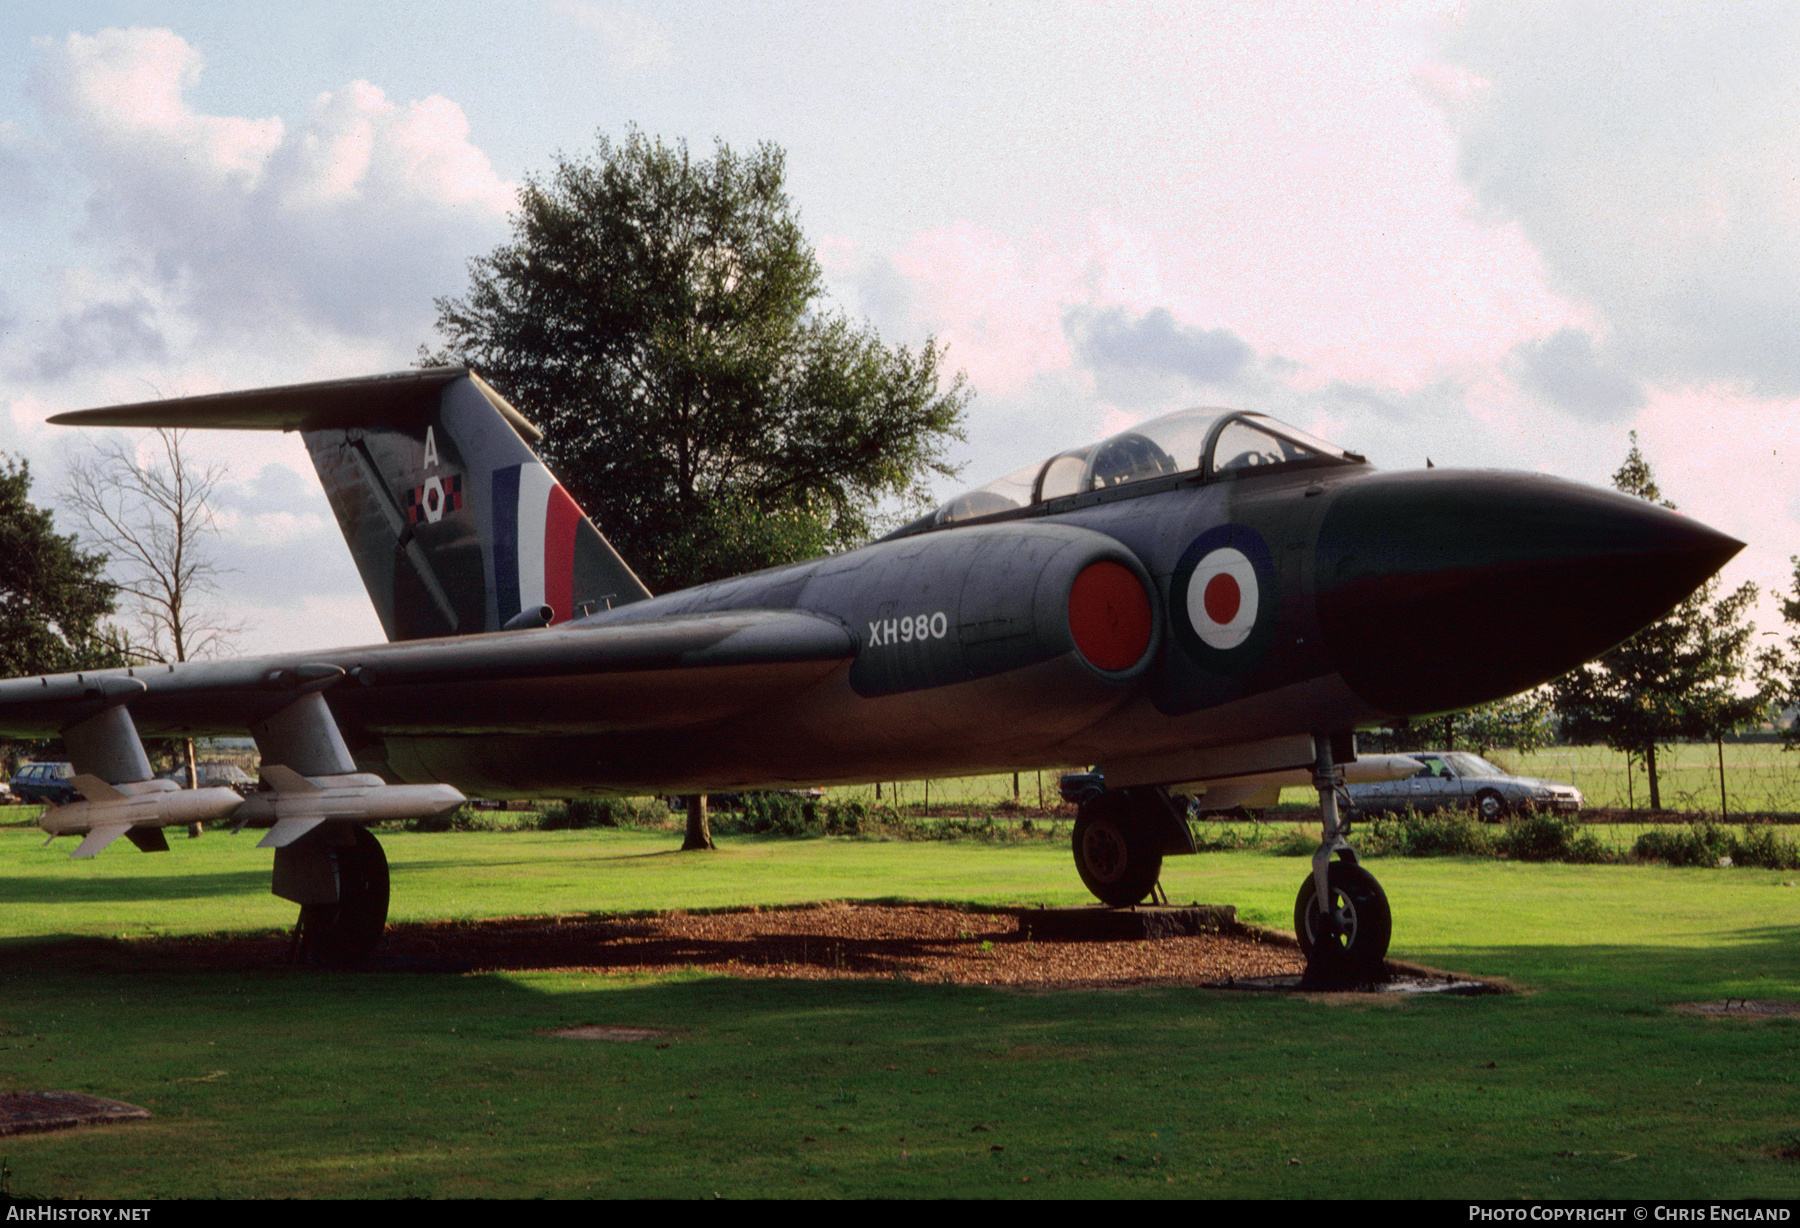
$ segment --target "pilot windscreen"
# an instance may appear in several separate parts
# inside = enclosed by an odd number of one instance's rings
[[[1214,446],[1214,472],[1281,464],[1317,456],[1316,452],[1290,440],[1285,439],[1242,422],[1232,422],[1222,430]]]

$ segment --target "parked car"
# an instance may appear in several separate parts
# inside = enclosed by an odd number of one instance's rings
[[[61,804],[77,799],[80,795],[72,781],[74,774],[72,764],[65,762],[30,762],[23,765],[8,784],[19,801]]]
[[[1510,812],[1540,809],[1566,813],[1579,812],[1584,796],[1572,785],[1514,775],[1472,753],[1427,751],[1409,755],[1420,763],[1419,771],[1406,779],[1346,785],[1346,789],[1356,810],[1365,814],[1411,809],[1422,812],[1465,807],[1475,809],[1484,821],[1497,821]]]
[[[257,779],[233,764],[226,762],[201,762],[196,765],[198,788],[228,787],[247,797],[257,790]],[[187,771],[184,765],[161,774],[162,778],[173,781],[186,788]]]

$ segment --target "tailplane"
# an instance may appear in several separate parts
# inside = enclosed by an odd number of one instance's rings
[[[530,448],[542,434],[477,375],[457,366],[379,376],[57,414],[51,422],[78,425],[300,431],[389,640],[405,640],[558,622],[649,597],[649,592]]]

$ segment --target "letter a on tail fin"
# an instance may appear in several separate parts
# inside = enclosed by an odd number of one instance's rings
[[[548,606],[552,623],[645,598],[648,591],[529,447],[541,433],[473,372],[454,367],[58,414],[52,421],[74,425],[299,430],[390,641],[501,629],[525,612]]]

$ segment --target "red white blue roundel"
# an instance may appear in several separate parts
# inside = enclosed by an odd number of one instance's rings
[[[1228,523],[1201,534],[1186,548],[1171,577],[1170,614],[1176,638],[1191,659],[1211,674],[1236,675],[1255,666],[1274,633],[1280,605],[1272,556],[1261,535],[1247,526]]]
[[[1242,551],[1232,546],[1220,546],[1199,559],[1187,587],[1187,614],[1193,629],[1204,643],[1215,649],[1228,650],[1242,645],[1255,627],[1260,598],[1260,588],[1254,565]]]

